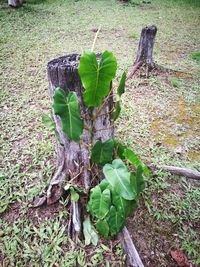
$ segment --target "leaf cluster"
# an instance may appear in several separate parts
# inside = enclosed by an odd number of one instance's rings
[[[111,81],[116,75],[117,66],[117,62],[115,57],[112,52],[106,51],[103,53],[100,60],[98,60],[96,54],[93,52],[87,51],[81,56],[79,65],[78,70],[82,83],[84,87],[83,98],[85,106],[89,108],[96,108],[103,104],[102,103],[105,97],[109,95],[111,88]],[[54,94],[53,101],[54,99],[53,106],[54,114],[60,117],[62,127],[62,131],[66,134],[67,138],[72,141],[79,142],[84,128],[84,121],[81,116],[78,96],[77,96],[76,92],[70,92],[66,93],[63,89],[59,87],[55,89]],[[111,116],[114,122],[119,116],[121,109],[120,100],[125,88],[126,73],[124,72],[120,81],[119,86],[117,90],[117,98],[114,104],[114,110]],[[55,132],[56,137],[60,142],[60,137],[57,131],[54,123],[47,115],[43,115],[43,121],[46,126]]]
[[[97,141],[92,150],[92,161],[100,165],[106,164],[103,167],[103,171],[105,178],[98,185],[91,189],[89,201],[87,205],[87,209],[91,215],[95,224],[96,229],[99,234],[107,238],[116,235],[123,227],[126,221],[126,219],[136,208],[140,192],[144,189],[144,181],[143,174],[148,175],[148,168],[142,163],[134,152],[118,142],[111,139],[103,143]],[[135,170],[136,171],[130,171],[127,166],[121,159],[125,159],[126,161],[131,163]],[[111,164],[109,162],[112,160],[113,154],[117,157]],[[99,152],[97,156],[97,151]]]
[[[87,205],[87,209],[92,217],[92,220],[98,233],[107,238],[116,234],[121,230],[125,223],[127,217],[137,206],[137,201],[140,193],[144,188],[144,183],[143,174],[148,176],[148,169],[137,156],[133,151],[115,140],[110,139],[103,143],[99,139],[94,145],[91,137],[91,144],[87,144],[92,147],[91,152],[91,161],[95,164],[103,167],[103,172],[105,179],[102,180],[100,184],[91,189],[89,201]],[[111,89],[111,83],[116,74],[117,66],[117,62],[115,57],[112,52],[106,51],[102,54],[99,60],[94,52],[87,51],[81,56],[78,71],[84,88],[83,99],[85,106],[91,109],[96,108],[97,115],[105,103],[104,99],[109,96]],[[76,92],[66,92],[60,88],[56,88],[54,94],[53,108],[55,116],[59,116],[61,123],[62,130],[70,141],[80,142],[84,127],[84,121],[81,115],[79,100]],[[121,110],[121,97],[125,90],[126,73],[124,72],[120,80],[116,96],[112,116],[113,122],[118,118]],[[98,241],[98,237],[89,216],[83,223],[83,231],[85,236],[86,244],[93,243],[95,246]],[[69,183],[65,186],[65,190],[69,190],[71,195],[71,201],[79,201],[79,196],[77,188]],[[49,127],[59,136],[54,123],[49,118],[45,117],[42,121]],[[91,118],[94,124],[95,118]]]

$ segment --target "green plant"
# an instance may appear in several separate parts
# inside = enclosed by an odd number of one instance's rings
[[[193,60],[194,60],[198,63],[200,63],[200,51],[195,51],[197,52],[192,52],[191,56]]]
[[[91,148],[91,161],[93,165],[95,164],[102,167],[105,178],[98,185],[91,189],[89,201],[87,205],[87,209],[91,216],[98,233],[107,238],[118,233],[124,225],[127,217],[137,206],[137,202],[140,193],[144,188],[144,183],[143,174],[148,175],[148,169],[138,158],[134,152],[114,139],[110,139],[103,143],[98,139],[94,145],[92,137],[89,145]],[[99,62],[95,53],[90,51],[84,53],[81,57],[78,69],[81,80],[84,87],[83,97],[85,105],[89,108],[97,108],[96,114],[99,114],[106,101],[103,99],[110,95],[111,89],[111,80],[115,77],[117,68],[117,62],[115,57],[112,52],[104,51]],[[53,97],[54,101],[53,105],[54,113],[60,117],[63,131],[69,139],[79,143],[84,128],[88,128],[81,116],[78,98],[75,92],[70,92],[67,94],[60,88],[56,88]],[[120,114],[121,108],[121,97],[125,90],[126,73],[123,72],[117,91],[116,100],[113,107],[112,120],[115,121]],[[98,237],[89,216],[83,223],[83,229],[86,245],[92,243],[96,245],[98,241]],[[65,190],[70,190],[71,200],[78,201],[79,197],[77,186],[69,183],[65,186]],[[45,120],[48,127],[51,127],[58,136],[53,123],[49,118]],[[95,115],[92,119],[94,123],[98,115]],[[93,128],[89,129],[93,137]]]
[[[172,79],[171,81],[171,85],[174,87],[180,88],[182,84],[182,82],[180,80],[176,79]]]

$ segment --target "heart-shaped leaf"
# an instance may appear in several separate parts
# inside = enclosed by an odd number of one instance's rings
[[[85,244],[88,245],[92,243],[95,247],[98,243],[98,236],[90,220],[89,216],[88,216],[83,223],[83,232],[85,240]]]
[[[105,164],[111,161],[114,147],[114,141],[111,139],[110,139],[103,143],[100,141],[99,140],[97,141],[92,149],[92,153],[91,157],[92,161],[98,164],[104,165]]]
[[[82,83],[85,89],[83,96],[85,104],[89,107],[98,107],[102,102],[103,98],[109,94],[110,90],[110,86],[112,79],[116,76],[117,63],[116,59],[111,52],[106,51],[102,54],[100,62],[98,64],[95,53],[88,51],[81,56],[79,65],[78,70]]]
[[[96,217],[101,219],[105,217],[107,214],[109,210],[111,201],[111,196],[110,191],[109,189],[105,189],[102,193],[99,186],[95,186],[91,191],[90,195],[90,199],[88,203],[87,207],[91,214]]]
[[[54,102],[53,106],[55,114],[59,116],[61,119],[63,132],[66,133],[69,139],[78,142],[83,131],[83,121],[81,118],[80,109],[77,96],[75,92],[69,92],[67,96],[63,90],[59,88],[56,88],[54,94]]]
[[[136,195],[136,192],[131,188],[130,179],[130,173],[127,168],[126,166],[121,159],[116,159],[111,163],[113,164],[106,164],[103,168],[103,172],[107,181],[108,181],[114,190],[122,197],[128,200],[132,200],[135,199]]]
[[[125,87],[126,77],[126,72],[124,71],[121,78],[117,91],[117,92],[119,96],[120,98],[121,96],[125,91]]]
[[[123,227],[125,222],[125,219],[120,212],[118,212],[114,206],[111,206],[110,211],[109,210],[107,221],[110,229],[110,233],[112,237],[113,236],[119,232]]]

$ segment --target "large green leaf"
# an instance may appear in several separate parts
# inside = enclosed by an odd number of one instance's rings
[[[114,147],[114,141],[111,139],[110,139],[103,143],[100,141],[99,140],[97,141],[92,149],[92,153],[91,157],[92,161],[98,164],[104,165],[105,164],[111,161]]]
[[[110,84],[113,78],[115,77],[117,68],[117,63],[116,59],[112,53],[112,52],[105,51],[102,55],[99,64],[97,61],[95,53],[87,51],[83,54],[80,59],[80,63],[78,69],[81,80],[85,89],[83,96],[85,104],[89,107],[98,107],[102,102],[103,98],[109,94],[110,88]]]
[[[56,87],[54,94],[54,102],[53,106],[55,114],[59,116],[60,116],[62,123],[62,129],[64,133],[66,133],[69,139],[78,142],[83,131],[83,121],[81,118],[80,109],[77,96],[75,92],[69,92],[67,97],[63,89],[57,88]]]
[[[117,120],[118,116],[119,117],[121,110],[121,108],[120,101],[116,101],[118,102],[115,102],[115,109],[112,113],[112,118],[114,121]]]
[[[92,243],[92,244],[96,246],[98,242],[98,236],[90,220],[90,217],[88,216],[83,223],[83,232],[85,240],[85,244],[88,245]]]
[[[105,217],[109,211],[111,200],[111,196],[110,191],[109,189],[105,189],[102,193],[99,186],[95,186],[91,191],[90,195],[90,199],[88,203],[87,207],[91,214],[92,215],[97,217],[101,219]]]
[[[42,121],[47,128],[51,131],[54,131],[56,137],[60,144],[62,145],[62,142],[59,134],[56,128],[56,125],[52,118],[46,114],[42,114]]]
[[[108,214],[107,221],[110,229],[110,233],[112,237],[113,236],[119,232],[122,228],[123,227],[125,222],[125,218],[122,216],[121,212],[118,212],[114,206],[111,206],[110,210]]]
[[[130,179],[130,173],[127,168],[126,166],[121,159],[116,159],[111,163],[113,164],[106,164],[103,168],[103,172],[107,181],[108,181],[114,190],[122,197],[128,200],[132,200],[135,199],[136,195],[136,192],[131,188]]]
[[[106,220],[99,220],[98,222],[97,220],[96,226],[95,224],[97,230],[99,234],[105,237],[108,237],[109,233],[109,226]]]
[[[138,157],[133,151],[129,149],[125,149],[123,154],[128,161],[136,168],[140,165],[142,166],[144,174],[147,176],[149,175],[149,171],[147,167]]]
[[[121,95],[125,92],[125,88],[126,76],[126,72],[124,71],[121,78],[117,91],[118,95],[121,97]]]

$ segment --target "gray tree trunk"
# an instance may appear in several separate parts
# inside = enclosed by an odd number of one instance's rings
[[[65,134],[62,132],[60,120],[58,116],[53,116],[63,145],[57,142],[56,146],[58,161],[58,166],[57,171],[50,183],[47,193],[47,204],[51,204],[57,201],[63,193],[63,186],[68,180],[72,180],[78,185],[84,188],[87,192],[91,186],[91,182],[94,177],[94,173],[98,170],[92,169],[91,171],[90,158],[90,152],[91,146],[98,140],[105,141],[113,137],[114,133],[113,125],[111,119],[111,110],[113,106],[113,98],[111,93],[98,115],[97,114],[98,109],[87,108],[84,104],[82,93],[84,89],[78,74],[78,67],[80,55],[76,54],[69,55],[57,58],[49,62],[47,67],[50,92],[51,99],[53,100],[54,91],[56,87],[60,87],[67,93],[74,90],[77,94],[80,106],[82,116],[84,120],[84,125],[93,130],[93,135],[88,129],[84,129],[80,143],[68,140]],[[81,203],[74,202],[71,206],[71,222],[69,228],[69,234],[75,238],[79,236],[81,232]],[[92,117],[97,116],[95,123],[93,123]]]
[[[157,31],[157,27],[153,25],[151,26],[147,26],[144,28],[142,30],[139,43],[138,48],[136,59],[132,70],[130,74],[128,75],[127,80],[131,79],[140,67],[144,65],[146,68],[146,74],[147,78],[149,75],[149,71],[156,67],[152,57],[153,51],[154,42]]]
[[[153,52],[154,41],[156,36],[157,31],[157,27],[153,25],[152,26],[148,26],[142,29],[142,30],[139,43],[137,54],[135,62],[135,65],[141,62],[141,64],[146,64],[151,70],[154,66],[154,64],[152,56]]]
[[[8,5],[12,7],[16,7],[14,8],[19,7],[23,5],[23,0],[8,0]]]

